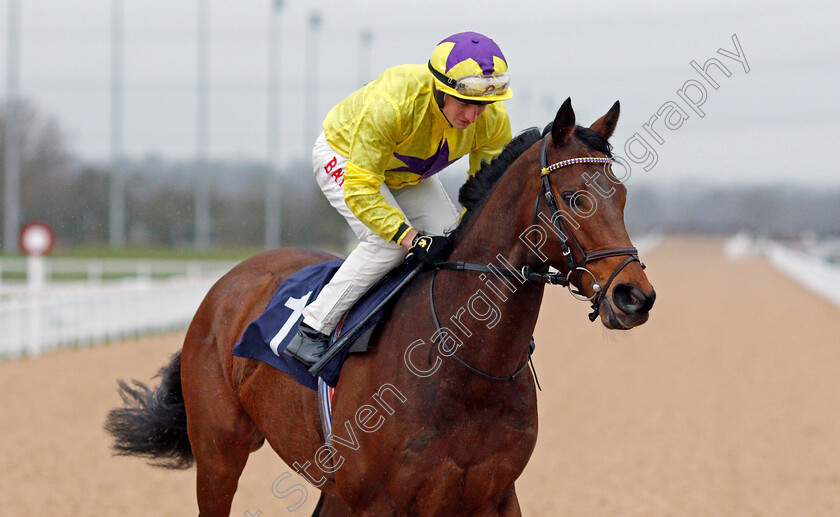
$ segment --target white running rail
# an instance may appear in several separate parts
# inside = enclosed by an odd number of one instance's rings
[[[840,308],[840,265],[829,262],[826,258],[804,251],[795,249],[791,244],[786,246],[776,242],[761,238],[755,239],[744,233],[740,233],[727,240],[724,249],[726,256],[733,260],[738,260],[750,257],[762,257],[783,274],[797,282],[812,292],[823,298]]]
[[[158,278],[169,276],[181,276],[196,277],[210,275],[220,276],[236,264],[236,261],[211,260],[173,260],[151,259],[94,259],[50,258],[44,258],[47,281],[60,280],[62,276],[67,277],[83,278],[89,282],[94,283],[119,277]],[[19,257],[0,258],[0,295],[4,289],[17,282],[7,280],[11,277],[22,278],[27,273],[27,259]],[[8,279],[3,281],[4,276]]]
[[[188,325],[202,300],[212,285],[233,263],[213,263],[169,261],[162,267],[163,262],[155,262],[138,270],[134,269],[134,276],[106,282],[95,276],[83,281],[59,283],[52,281],[39,290],[28,289],[26,285],[6,283],[0,286],[0,360],[24,356],[33,356],[62,347],[79,346],[131,337],[147,333],[182,329]],[[114,265],[112,261],[98,261],[101,267],[96,266],[95,270],[111,275],[125,270],[126,263]],[[47,270],[54,272],[59,269],[48,259]],[[7,273],[11,270],[7,259],[2,264]],[[85,271],[89,266],[80,261],[75,265],[83,265]],[[171,275],[165,278],[152,278],[161,275]]]
[[[799,251],[789,249],[777,243],[772,243],[765,249],[764,254],[768,261],[778,270],[799,283],[812,292],[831,302],[836,306],[840,308],[840,267],[830,264],[818,257]]]

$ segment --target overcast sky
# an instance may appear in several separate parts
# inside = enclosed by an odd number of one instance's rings
[[[549,122],[564,99],[571,96],[580,124],[589,125],[619,99],[623,113],[613,143],[619,154],[626,155],[625,145],[637,132],[652,149],[645,152],[638,138],[632,147],[638,155],[656,152],[657,164],[632,164],[633,179],[661,182],[707,180],[717,183],[840,185],[838,166],[840,134],[840,7],[833,1],[780,2],[706,1],[686,5],[668,1],[588,2],[485,0],[479,2],[355,0],[285,1],[280,11],[280,110],[282,164],[309,151],[313,136],[305,133],[305,34],[310,13],[317,11],[322,19],[317,38],[317,125],[334,104],[386,67],[404,63],[425,63],[437,42],[455,32],[473,30],[494,38],[508,58],[515,97],[506,103],[514,131]],[[85,159],[106,160],[110,153],[110,0],[22,0],[20,93],[44,114],[59,120],[71,151]],[[124,152],[136,158],[152,153],[170,158],[187,159],[196,154],[197,0],[125,2]],[[209,0],[211,12],[209,158],[266,158],[269,0]],[[7,92],[7,0],[2,0],[0,16],[1,94]],[[662,120],[649,122],[668,101],[676,104],[688,116],[678,129],[665,129]],[[704,86],[707,97],[698,115],[677,92],[691,79]],[[714,66],[709,72],[720,87],[713,89],[690,64],[693,59],[701,65],[714,56],[732,73],[728,78]],[[359,35],[367,29],[373,34],[368,63],[363,63]],[[738,53],[732,35],[737,35],[747,66],[718,52]],[[693,98],[701,93],[695,85],[684,92]],[[642,126],[648,122],[662,144]]]

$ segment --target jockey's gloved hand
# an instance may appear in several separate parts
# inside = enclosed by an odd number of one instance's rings
[[[429,264],[445,261],[451,252],[452,245],[448,237],[440,235],[426,235],[418,233],[413,239],[409,251],[422,261]]]

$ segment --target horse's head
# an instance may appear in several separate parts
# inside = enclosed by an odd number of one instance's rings
[[[560,271],[577,289],[576,294],[593,301],[593,319],[599,314],[604,327],[615,329],[628,329],[645,322],[655,299],[655,292],[647,278],[626,230],[623,213],[626,199],[626,188],[614,175],[610,166],[611,156],[608,140],[616,126],[620,108],[618,102],[603,116],[587,128],[576,126],[571,100],[567,99],[558,111],[550,132],[540,143],[539,157],[543,188],[533,216],[534,221],[528,232],[520,236],[531,250],[544,262]]]

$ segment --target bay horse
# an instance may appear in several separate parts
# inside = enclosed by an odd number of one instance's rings
[[[116,437],[116,453],[142,455],[170,468],[197,467],[197,500],[201,517],[228,516],[238,480],[250,454],[267,441],[279,456],[322,492],[313,516],[388,515],[521,516],[514,483],[526,466],[537,440],[537,403],[534,376],[520,374],[530,357],[529,349],[546,283],[571,284],[578,296],[589,299],[605,328],[625,330],[645,322],[656,296],[628,236],[623,219],[626,189],[611,172],[609,139],[619,118],[619,102],[588,128],[576,126],[570,98],[561,107],[544,138],[536,128],[517,136],[491,164],[487,164],[462,187],[459,198],[468,211],[453,234],[451,262],[422,272],[401,292],[388,318],[373,335],[368,353],[348,355],[336,387],[332,417],[333,439],[328,446],[318,418],[317,393],[296,383],[290,376],[262,362],[233,356],[231,350],[248,324],[261,314],[280,282],[302,267],[336,258],[323,252],[283,249],[264,252],[237,265],[211,288],[188,329],[183,347],[161,371],[162,383],[154,391],[135,381],[134,388],[120,381],[125,407],[110,411],[105,428]]]

